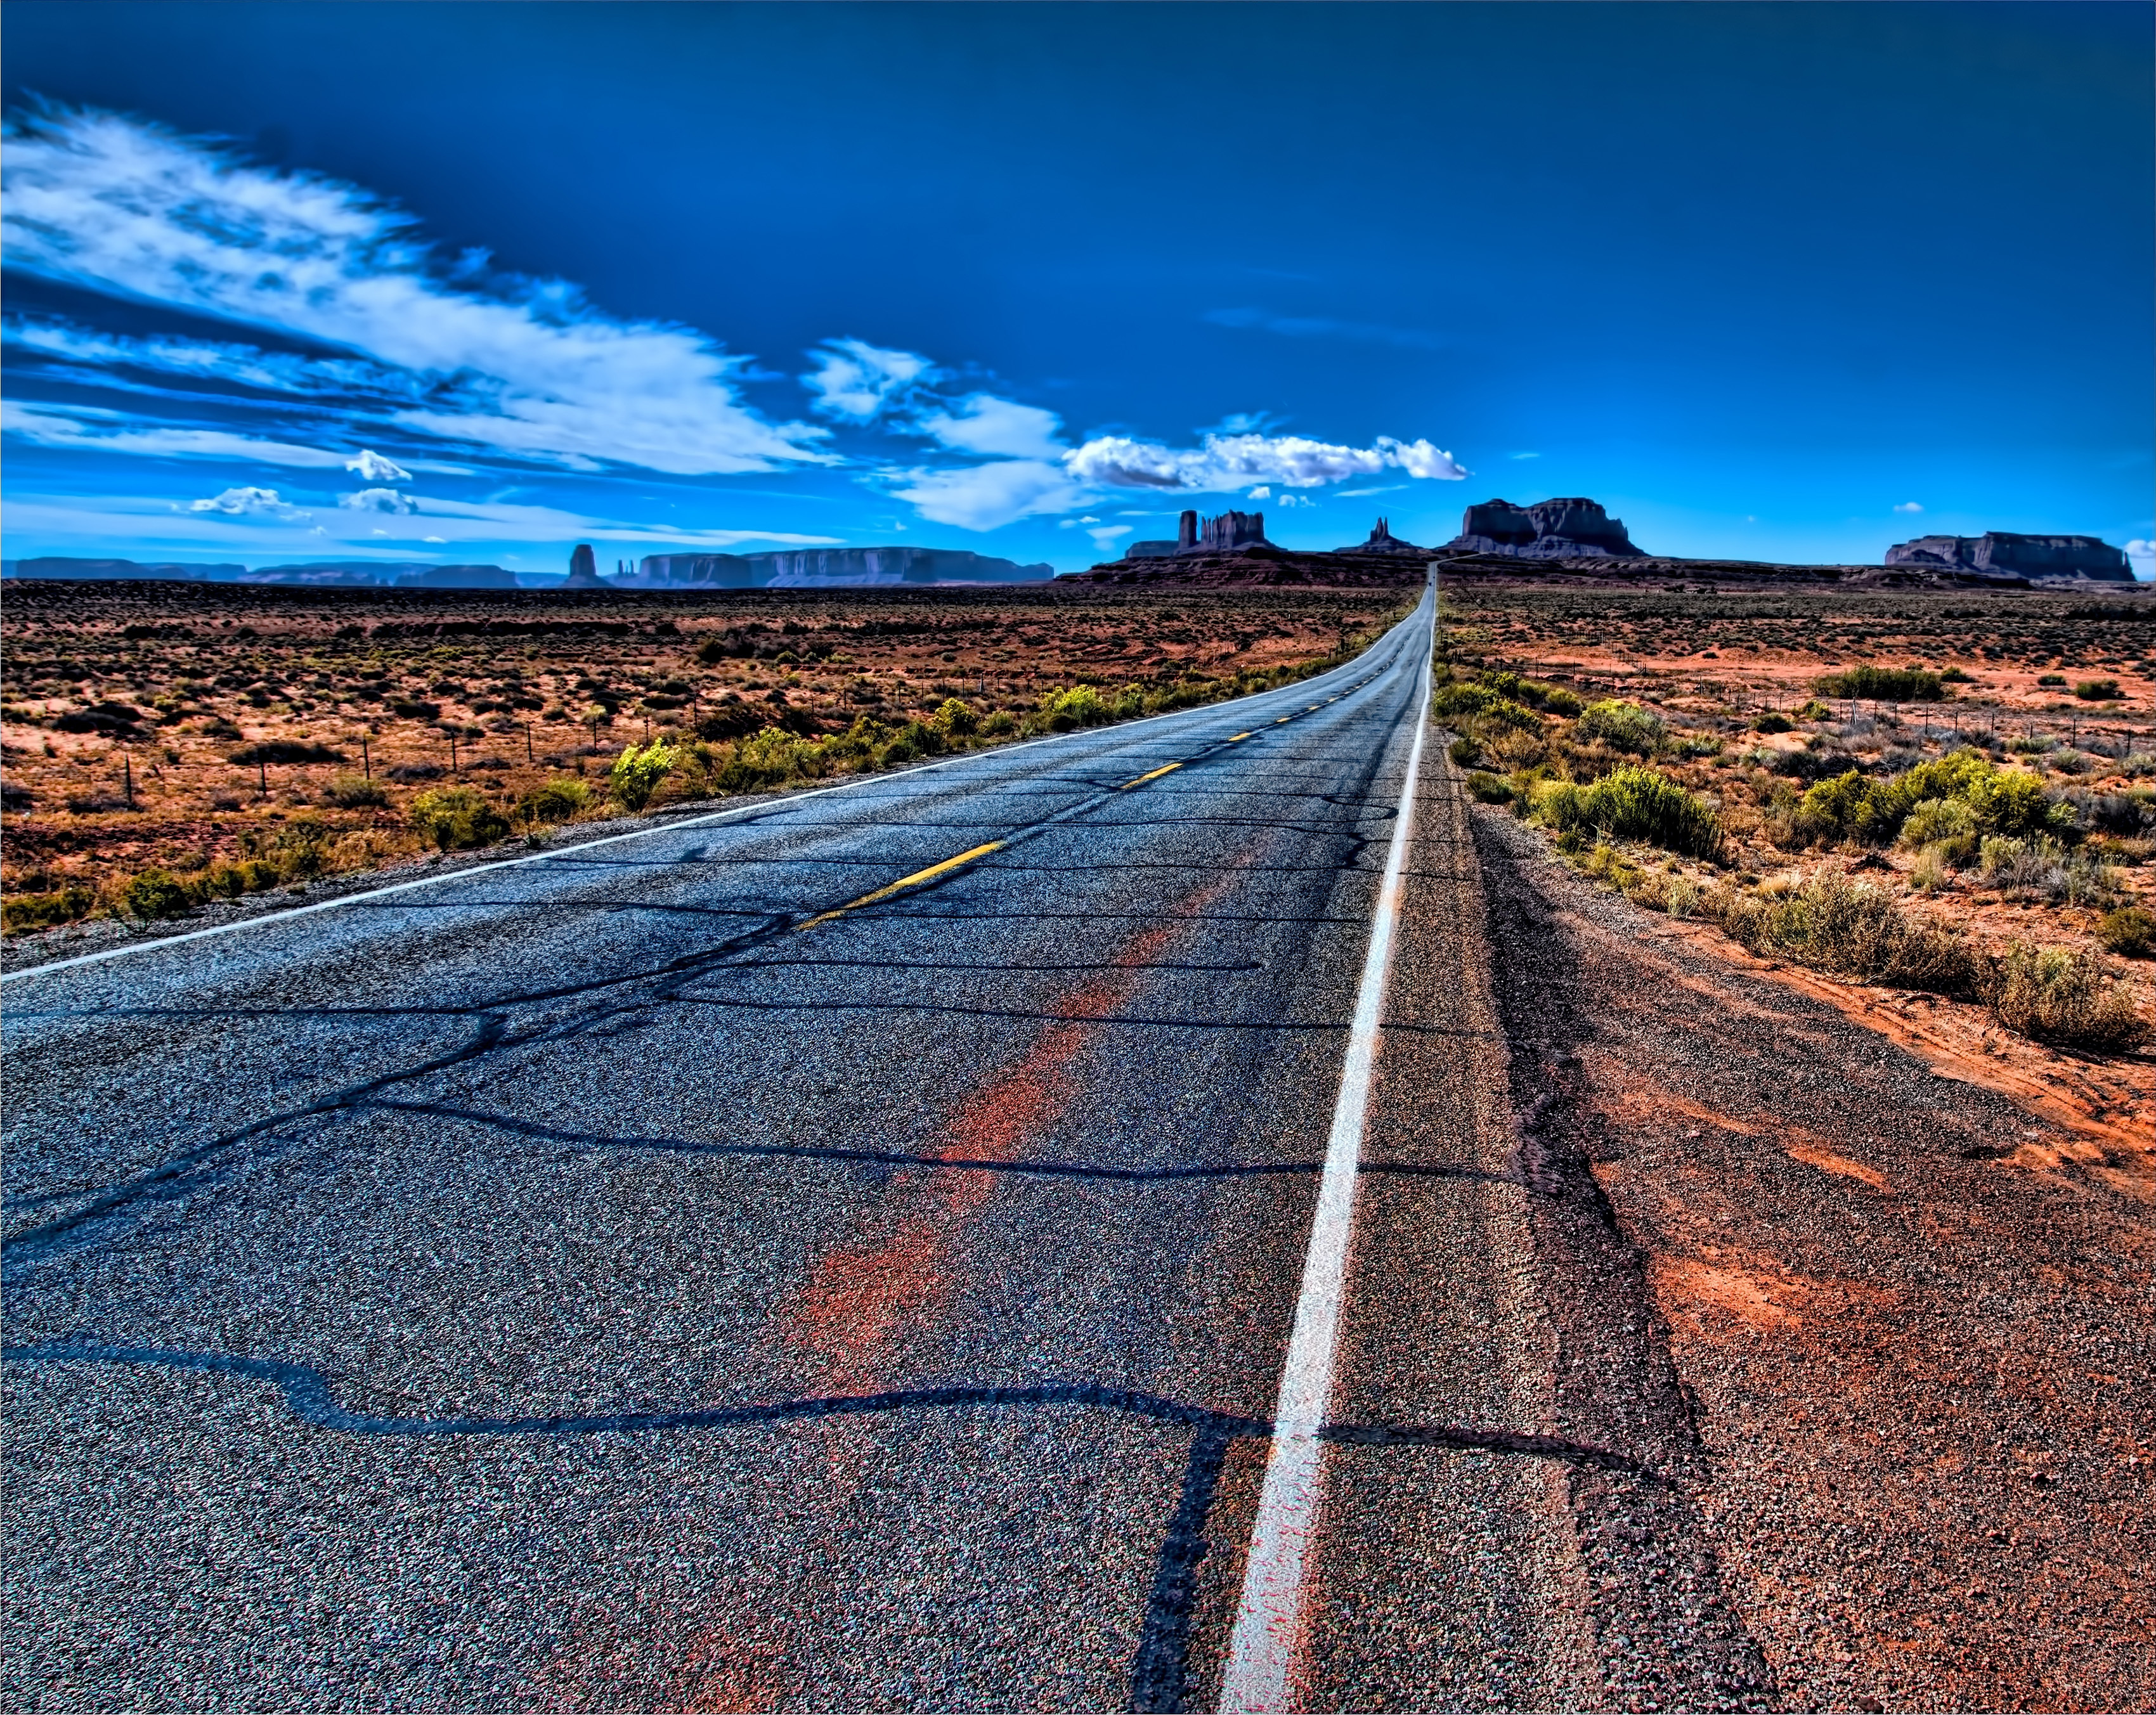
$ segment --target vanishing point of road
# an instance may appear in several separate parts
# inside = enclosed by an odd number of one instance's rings
[[[10,976],[6,984],[8,1695],[15,1708],[1227,1708],[1563,1702],[1582,1653],[1553,1522],[1566,1471],[1614,1456],[1554,1439],[1522,1273],[1521,1202],[1456,787],[1424,732],[1434,609],[1430,598],[1362,657],[1318,679],[1240,701],[872,777]]]

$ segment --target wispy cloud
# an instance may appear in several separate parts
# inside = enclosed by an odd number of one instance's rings
[[[937,372],[928,359],[913,352],[877,347],[856,338],[832,339],[808,354],[817,367],[799,378],[814,397],[812,408],[819,414],[852,423],[869,423],[903,400],[914,387],[931,380]]]
[[[1075,510],[1086,502],[1087,491],[1059,465],[1037,460],[1009,460],[952,470],[891,473],[901,483],[891,491],[931,521],[976,531],[993,529],[1029,516],[1048,515]]]
[[[976,393],[947,408],[932,412],[917,418],[917,430],[949,449],[982,454],[1053,460],[1068,450],[1060,439],[1061,419],[1055,412]]]
[[[49,110],[7,125],[5,235],[9,264],[55,281],[313,341],[411,378],[426,398],[389,415],[412,432],[586,469],[610,462],[683,475],[763,470],[833,456],[814,444],[826,432],[803,424],[772,424],[742,402],[733,383],[744,362],[693,328],[608,316],[564,280],[512,280],[486,292],[451,280],[407,214],[359,187],[319,175],[274,172],[249,163],[223,146],[95,110]]]
[[[1892,510],[1897,513],[1912,514],[1922,512],[1925,509],[1921,504],[1914,501],[1895,504]]]
[[[1205,311],[1199,318],[1209,324],[1235,329],[1254,330],[1292,338],[1334,339],[1424,350],[1440,350],[1445,342],[1432,332],[1323,316],[1285,316],[1256,307],[1232,307]]]
[[[398,514],[408,514],[418,509],[416,499],[397,490],[385,487],[371,487],[339,496],[337,505],[346,510]]]
[[[171,428],[122,429],[108,426],[112,413],[82,411],[67,414],[53,408],[27,406],[11,400],[0,403],[0,430],[45,445],[165,457],[198,457],[248,460],[300,468],[330,469],[345,465],[349,455],[340,452],[258,439],[221,430]]]

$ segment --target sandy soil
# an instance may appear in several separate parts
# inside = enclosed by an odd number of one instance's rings
[[[2156,1312],[2147,1289],[2156,1242],[2148,1125],[2155,1060],[2075,1065],[2028,1044],[1994,1042],[1949,1008],[1762,967],[1707,930],[1660,918],[1581,880],[1509,815],[1478,810],[1476,819],[1526,1167],[1544,1191],[1536,1219],[1559,1338],[1565,1432],[1661,1455],[1683,1492],[1661,1514],[1576,1500],[1598,1588],[1650,1612],[1666,1565],[1694,1551],[1717,1566],[1721,1588],[1765,1659],[1775,1704],[1799,1708],[2128,1709],[2156,1701],[2156,1609],[2144,1572],[2156,1558]]]

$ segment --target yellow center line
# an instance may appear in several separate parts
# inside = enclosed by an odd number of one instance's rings
[[[813,917],[797,926],[797,933],[932,880],[1003,847],[1006,842],[999,840],[983,845],[893,882],[840,906]]]
[[[1241,742],[1251,737],[1251,733],[1246,731],[1230,737],[1226,742]]]
[[[1183,766],[1180,762],[1168,764],[1144,774],[1124,784],[1119,790],[1127,791],[1150,781],[1157,779]]]
[[[1274,724],[1282,724],[1286,723],[1292,716],[1278,717]]]

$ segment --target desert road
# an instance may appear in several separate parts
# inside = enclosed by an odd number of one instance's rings
[[[1566,1703],[1585,1655],[1554,1522],[1570,1475],[1628,1461],[1552,1436],[1519,1261],[1520,1184],[1463,879],[1458,791],[1421,728],[1434,610],[1430,599],[1363,656],[1317,680],[1236,703],[996,751],[8,979],[5,985],[8,1683],[13,1707],[1091,1708]]]

